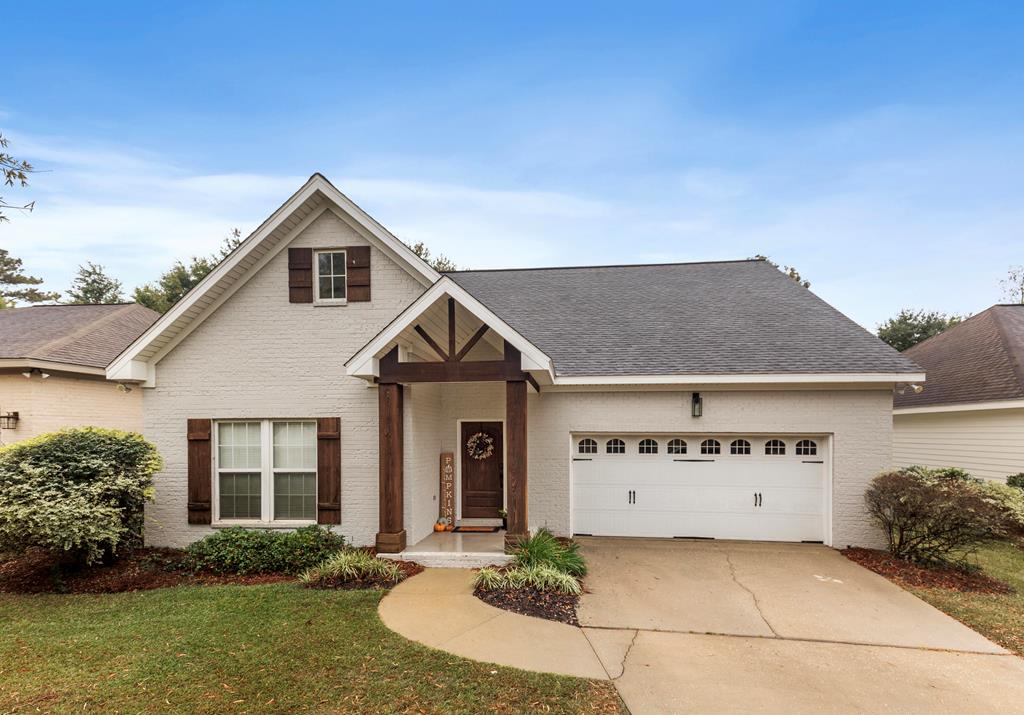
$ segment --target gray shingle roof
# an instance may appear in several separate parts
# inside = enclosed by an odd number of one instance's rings
[[[453,272],[448,275],[554,360],[556,373],[560,376],[781,373],[909,373],[921,371],[913,362],[762,260],[703,263]]]
[[[908,390],[904,395],[895,395],[895,407],[914,407],[1024,398],[1024,305],[996,305],[905,351],[905,355],[927,369],[927,380],[921,393],[915,394]]]
[[[97,368],[104,368],[160,316],[156,312],[138,304],[116,304],[112,305],[48,305],[0,309],[0,359],[36,359]]]

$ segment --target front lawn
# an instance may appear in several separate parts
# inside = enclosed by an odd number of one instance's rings
[[[905,587],[927,602],[957,619],[997,643],[1019,655],[1024,657],[1024,550],[1012,543],[1000,543],[980,548],[975,560],[986,575],[1008,584],[1016,590],[1013,594],[991,594],[959,591],[941,588],[927,588]]]
[[[184,587],[105,595],[0,595],[0,712],[205,713],[284,713],[307,712],[368,713],[621,713],[618,697],[610,683],[531,673],[473,662],[423,647],[392,633],[379,621],[376,611],[381,591],[312,591],[292,583],[257,586]]]

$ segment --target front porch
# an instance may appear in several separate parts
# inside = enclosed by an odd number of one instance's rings
[[[442,568],[478,568],[489,565],[503,565],[511,561],[511,557],[505,553],[505,531],[500,529],[491,533],[433,532],[415,544],[394,555],[386,554],[384,556],[417,563],[427,567]]]

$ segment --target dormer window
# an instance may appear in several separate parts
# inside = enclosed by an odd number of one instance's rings
[[[315,258],[315,283],[318,303],[346,303],[347,292],[346,252],[341,250],[316,251]]]

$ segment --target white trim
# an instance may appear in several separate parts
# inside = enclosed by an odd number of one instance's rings
[[[458,456],[456,463],[456,492],[455,496],[456,502],[455,518],[457,523],[462,520],[462,455],[463,451],[461,427],[464,422],[493,422],[502,424],[502,444],[503,450],[501,470],[502,490],[502,509],[507,509],[507,482],[505,471],[507,464],[507,437],[504,418],[497,419],[489,418],[457,418],[456,423],[456,436],[455,443]]]
[[[437,300],[446,295],[487,325],[521,352],[523,370],[545,372],[554,380],[553,364],[550,358],[449,277],[443,276],[429,289],[413,302],[376,336],[345,363],[348,375],[370,379],[379,376],[378,354],[382,352],[429,307]]]
[[[779,373],[733,374],[720,374],[590,376],[556,376],[553,381],[555,386],[584,385],[663,385],[667,384],[690,385],[729,384],[793,384],[816,383],[881,383],[924,382],[925,373]]]
[[[418,257],[413,251],[361,209],[320,174],[314,174],[306,183],[196,286],[117,357],[106,369],[107,378],[113,380],[152,382],[152,374],[144,365],[158,362],[157,356],[141,360],[135,360],[154,340],[196,305],[212,287],[234,269],[260,244],[267,238],[295,211],[318,192],[343,212],[372,238],[376,240],[389,256],[397,257],[409,273],[426,286],[438,280],[440,274]],[[196,323],[218,307],[227,296],[222,296],[191,322]],[[247,278],[241,277],[226,293],[233,293]],[[248,276],[252,275],[266,263],[262,261],[249,269]],[[325,209],[333,207],[327,206],[313,211],[318,217]],[[286,241],[282,241],[277,250],[270,252],[276,254],[283,248]],[[309,225],[305,219],[299,226]],[[178,335],[175,344],[184,336]],[[161,351],[160,356],[166,354],[166,349]],[[298,225],[289,235],[298,230]]]
[[[1024,399],[1017,399],[1013,400],[998,400],[968,403],[935,405],[929,406],[894,408],[893,415],[925,414],[933,413],[1010,409],[1017,409],[1024,408]]]
[[[0,358],[0,369],[29,369],[36,368],[58,372],[76,373],[84,375],[105,376],[105,368],[80,365],[64,362],[44,360],[32,358]]]
[[[336,248],[326,247],[314,249],[312,258],[313,266],[313,292],[315,305],[328,306],[347,305],[348,283],[347,249],[342,248]],[[345,272],[342,275],[345,281],[345,298],[321,298],[320,293],[319,281],[320,277],[318,258],[320,254],[339,254],[343,255],[343,267]],[[331,274],[331,278],[338,277],[336,274]]]

